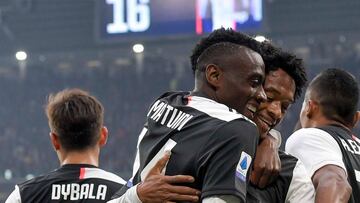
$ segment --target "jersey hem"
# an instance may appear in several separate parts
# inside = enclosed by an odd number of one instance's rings
[[[224,189],[220,190],[214,190],[202,191],[201,200],[202,200],[209,197],[213,196],[228,195],[233,195],[240,198],[240,200],[244,200],[241,202],[245,202],[246,196],[241,193],[235,190],[229,189]]]

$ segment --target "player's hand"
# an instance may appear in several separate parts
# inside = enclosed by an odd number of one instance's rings
[[[251,173],[250,178],[251,183],[261,188],[265,187],[274,181],[277,177],[281,169],[281,164],[280,159],[278,153],[278,144],[276,139],[271,136],[267,136],[260,143],[257,148],[255,159],[253,163],[253,169]]]
[[[161,175],[161,172],[167,163],[170,157],[170,152],[167,152],[156,164],[150,171],[148,175],[142,183],[137,186],[137,193],[142,203],[155,203],[174,202],[179,201],[198,202],[200,193],[198,190],[189,187],[183,186],[177,186],[176,184],[190,183],[194,182],[194,178],[192,176],[180,175],[171,176]]]

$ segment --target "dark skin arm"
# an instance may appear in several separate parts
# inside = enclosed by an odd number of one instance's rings
[[[198,202],[200,193],[198,190],[189,187],[181,186],[177,186],[177,184],[190,183],[194,182],[194,178],[192,176],[180,175],[170,176],[162,175],[161,172],[166,165],[170,157],[170,153],[166,153],[157,163],[151,170],[145,180],[137,186],[137,193],[142,203],[158,203],[182,201],[193,202]]]
[[[313,176],[312,179],[316,191],[315,202],[318,203],[326,203],[330,202],[335,203],[347,203],[351,195],[352,189],[350,185],[347,180],[346,172],[342,168],[335,165],[325,165],[325,166],[316,171]]]
[[[281,164],[280,159],[278,153],[278,141],[274,138],[269,135],[263,138],[257,148],[256,155],[253,164],[253,169],[251,173],[250,178],[251,183],[255,185],[260,188],[264,188],[271,183],[276,179],[281,169]]]

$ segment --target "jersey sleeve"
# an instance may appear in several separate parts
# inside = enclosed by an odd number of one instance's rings
[[[304,128],[306,129],[301,129],[293,133],[288,139],[286,143],[285,150],[289,153],[301,160],[305,167],[310,177],[312,177],[317,170],[324,166],[329,164],[338,166],[342,168],[346,171],[342,158],[342,154],[340,148],[335,140],[331,135],[324,131],[320,129],[314,128]]]
[[[293,176],[289,187],[288,190],[285,203],[296,203],[300,202],[305,203],[311,203],[315,202],[315,189],[309,175],[308,175],[304,166],[300,160],[298,160],[295,167],[293,171]]]
[[[226,195],[236,196],[241,202],[245,202],[247,189],[249,182],[249,176],[251,169],[251,162],[254,157],[259,137],[258,131],[255,125],[247,121],[241,120],[233,120],[218,129],[210,136],[198,155],[198,177],[202,177],[202,194],[201,199],[213,196]]]
[[[16,184],[14,191],[13,189],[13,191],[9,196],[5,202],[6,203],[21,203],[21,198],[19,188]]]

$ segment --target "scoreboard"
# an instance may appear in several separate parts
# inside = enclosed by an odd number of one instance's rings
[[[96,13],[96,30],[98,38],[103,41],[112,41],[115,39],[129,39],[129,37],[142,38],[147,38],[163,36],[194,35],[196,34],[200,35],[221,27],[230,27],[237,30],[255,29],[260,27],[263,17],[262,0],[97,0]]]

